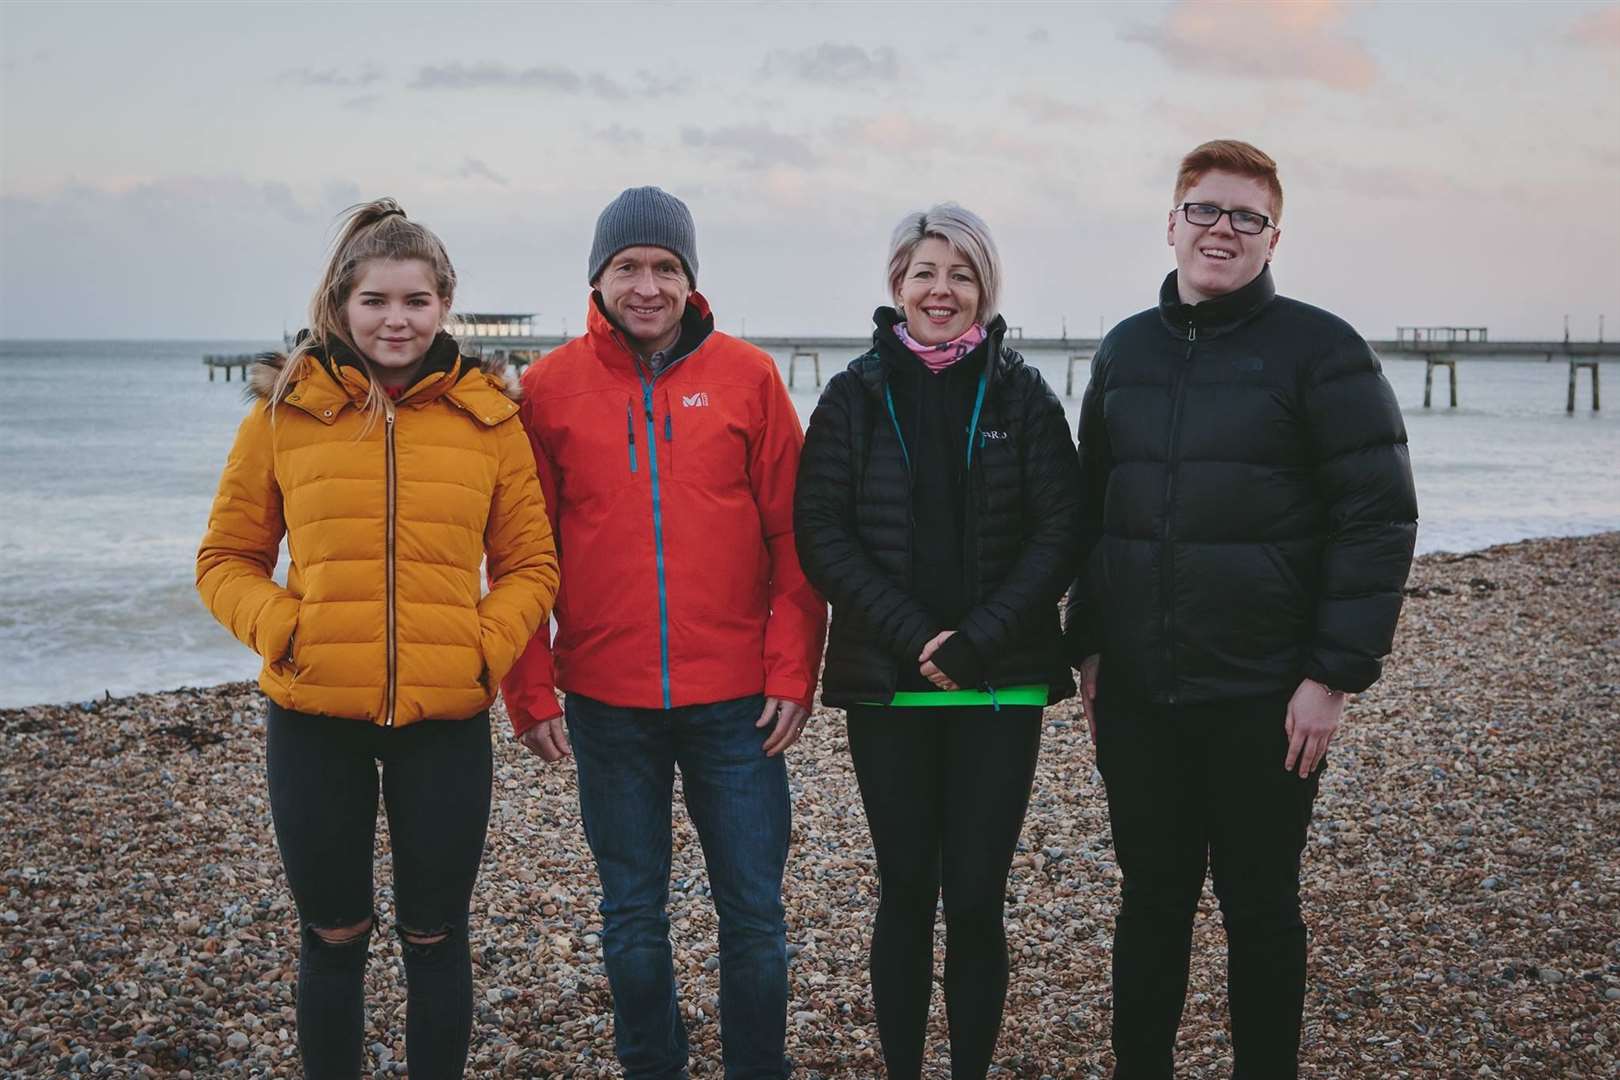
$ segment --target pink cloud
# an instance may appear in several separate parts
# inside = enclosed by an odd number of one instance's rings
[[[1350,5],[1334,0],[1296,0],[1292,2],[1236,2],[1232,0],[1179,0],[1160,25],[1125,30],[1124,39],[1151,46],[1177,68],[1261,80],[1293,80],[1316,82],[1338,90],[1361,91],[1373,85],[1378,67],[1363,44],[1343,34],[1342,25],[1350,13]]]
[[[1569,38],[1575,43],[1599,48],[1620,49],[1620,3],[1584,14],[1570,27]]]

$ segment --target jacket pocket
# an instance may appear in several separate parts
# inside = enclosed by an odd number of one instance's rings
[[[670,392],[668,409],[654,426],[656,436],[663,445],[671,481],[712,490],[722,490],[736,486],[746,486],[748,478],[748,432],[742,425],[734,422],[713,403],[706,391],[683,395],[679,390]]]

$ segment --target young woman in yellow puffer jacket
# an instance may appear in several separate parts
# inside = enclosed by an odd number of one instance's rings
[[[406,1057],[415,1080],[463,1076],[473,1013],[467,913],[487,830],[493,769],[488,710],[500,681],[549,615],[558,585],[557,559],[532,453],[501,372],[468,361],[442,327],[454,295],[455,272],[439,239],[387,198],[351,208],[311,304],[310,329],[288,357],[270,357],[252,372],[255,401],[230,454],[197,559],[198,591],[215,616],[264,659],[259,683],[268,696],[267,771],[275,833],[302,927],[297,998],[298,1040],[308,1080],[357,1077],[361,1073],[365,968],[373,918],[372,859],[379,784],[390,822],[397,918],[407,977]],[[284,534],[291,559],[286,588],[271,578]],[[485,594],[480,566],[486,558],[491,586]]]

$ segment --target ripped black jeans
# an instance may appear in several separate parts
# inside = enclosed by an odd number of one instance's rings
[[[373,912],[372,868],[379,785],[388,817],[394,869],[396,928],[402,939],[407,985],[406,1053],[412,1080],[446,1080],[463,1077],[473,1017],[468,921],[469,903],[483,852],[491,799],[492,759],[488,713],[466,720],[418,722],[401,729],[385,729],[365,722],[293,712],[270,703],[267,730],[268,787],[276,837],[301,924],[296,1012],[298,1041],[307,1080],[354,1080],[361,1075],[364,1030],[364,981]]]

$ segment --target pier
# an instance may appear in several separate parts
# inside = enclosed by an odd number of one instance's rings
[[[1422,358],[1426,365],[1424,407],[1431,407],[1435,368],[1447,369],[1450,407],[1459,405],[1459,361],[1466,359],[1519,359],[1568,362],[1568,411],[1573,412],[1580,370],[1591,370],[1592,410],[1599,409],[1599,362],[1620,360],[1620,342],[1556,340],[1491,340],[1486,327],[1439,326],[1425,327],[1401,326],[1393,339],[1372,339],[1367,343],[1384,358]],[[519,373],[577,335],[533,333],[533,314],[466,313],[456,316],[449,328],[468,355],[502,358]],[[871,335],[735,335],[785,360],[788,386],[793,387],[804,365],[818,387],[823,384],[822,357],[833,358],[834,370],[871,347]],[[1022,328],[1009,328],[1006,342],[1024,353],[1060,354],[1065,357],[1064,396],[1073,397],[1077,391],[1076,369],[1088,367],[1100,343],[1100,338],[1023,336]],[[212,355],[203,357],[211,382],[222,367],[228,382],[239,368],[243,379],[254,355]],[[1078,388],[1085,388],[1083,373]]]

